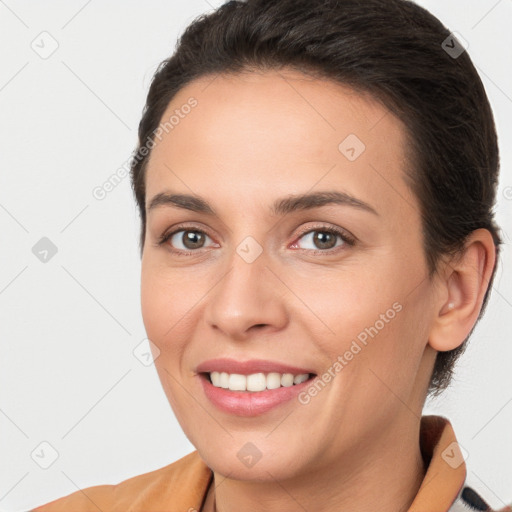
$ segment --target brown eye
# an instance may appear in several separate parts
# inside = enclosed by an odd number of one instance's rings
[[[315,229],[307,232],[302,235],[295,244],[297,246],[302,249],[322,250],[327,251],[343,245],[351,245],[351,241],[343,233],[333,229]],[[304,241],[310,244],[310,247],[303,247]]]
[[[206,234],[200,231],[196,230],[182,230],[175,233],[170,239],[174,247],[178,249],[187,249],[191,250],[200,248],[204,245],[206,238],[210,238]],[[180,242],[184,247],[179,247]]]
[[[337,235],[329,232],[321,231],[316,231],[313,237],[313,241],[318,248],[323,249],[328,249],[333,248],[336,244]]]
[[[205,230],[196,227],[192,225],[182,225],[175,228],[174,231],[169,231],[160,236],[156,246],[164,246],[172,253],[177,256],[190,256],[203,254],[206,249],[211,248],[217,248],[221,246],[209,236]]]

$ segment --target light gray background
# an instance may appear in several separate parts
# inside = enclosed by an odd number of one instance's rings
[[[0,511],[22,511],[90,485],[113,483],[166,465],[195,449],[182,432],[164,395],[153,366],[144,366],[132,352],[145,339],[139,300],[140,259],[137,246],[139,223],[128,176],[100,202],[91,193],[127,162],[136,142],[136,131],[151,77],[159,62],[171,54],[177,37],[194,17],[224,2],[209,0],[132,2],[88,0],[34,2],[0,0],[0,170],[1,174],[0,203],[1,252],[0,281]],[[512,270],[510,248],[512,229],[512,58],[512,0],[423,0],[419,1],[469,42],[469,51],[480,72],[494,109],[502,152],[502,166],[497,215],[504,232],[505,246],[488,309],[458,367],[454,384],[439,400],[429,403],[425,411],[450,417],[459,441],[468,453],[468,480],[497,508],[512,501],[512,338]],[[31,249],[43,237],[49,238],[59,251],[46,263],[40,262]],[[52,38],[59,44],[57,50],[45,60],[36,53],[51,50]],[[54,447],[59,457],[47,470],[39,466],[51,462],[52,452],[42,441]]]

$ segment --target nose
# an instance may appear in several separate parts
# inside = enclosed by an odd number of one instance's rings
[[[252,262],[234,252],[233,257],[229,259],[225,272],[209,294],[209,300],[204,310],[205,318],[209,327],[219,331],[229,338],[238,341],[249,339],[256,332],[273,332],[282,329],[287,325],[288,317],[287,309],[283,297],[285,292],[284,286],[269,266],[269,261],[264,251]]]

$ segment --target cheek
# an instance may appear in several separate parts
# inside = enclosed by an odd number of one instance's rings
[[[205,275],[194,275],[186,272],[182,269],[171,269],[157,261],[153,262],[149,257],[142,263],[141,282],[141,309],[143,321],[148,338],[158,346],[163,357],[159,361],[179,361],[187,343],[191,339],[193,330],[197,327],[208,290],[212,285]]]
[[[317,317],[317,323],[324,326],[329,338],[336,340],[354,336],[379,320],[380,315],[391,309],[389,316],[394,316],[393,303],[402,301],[403,295],[400,284],[395,277],[383,277],[386,269],[357,264],[357,268],[347,269],[322,269],[322,273],[317,276],[310,274],[294,282],[294,292],[307,309],[308,318]]]
[[[179,293],[179,288],[171,284],[169,279],[162,276],[162,273],[143,268],[141,283],[141,308],[144,326],[147,336],[158,349],[159,353],[154,363],[167,398],[175,414],[179,419],[181,407],[177,406],[187,398],[182,396],[181,386],[176,382],[186,346],[185,322],[180,321],[190,307],[184,304],[188,294]]]
[[[141,282],[141,310],[144,324],[149,338],[156,342],[161,340],[162,336],[165,331],[165,327],[168,321],[169,317],[164,314],[167,308],[166,303],[168,299],[167,293],[165,293],[160,279],[156,279],[154,273],[143,268]],[[172,309],[167,312],[172,315]]]
[[[353,272],[339,270],[323,276],[317,282],[320,286],[313,286],[309,277],[296,283],[296,292],[308,308],[305,317],[310,326],[314,326],[315,336],[333,364],[339,356],[345,357],[347,364],[343,371],[346,376],[369,378],[369,368],[379,369],[384,377],[392,382],[398,377],[398,371],[405,366],[414,372],[423,352],[421,329],[422,296],[427,292],[421,286],[412,294],[413,283],[421,280],[415,269],[402,266],[382,265],[367,265]]]
[[[182,287],[174,280],[169,272],[152,265],[147,262],[143,262],[141,276],[141,309],[144,325],[149,338],[161,348],[173,337],[175,329],[179,326],[179,319],[183,317],[186,311],[191,308],[187,304],[188,294],[180,293]]]

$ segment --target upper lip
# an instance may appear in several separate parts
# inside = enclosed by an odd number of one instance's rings
[[[256,373],[267,373],[274,372],[283,374],[288,373],[295,375],[314,373],[311,369],[297,367],[283,363],[267,360],[255,359],[244,361],[238,361],[234,359],[226,358],[219,358],[205,361],[199,364],[196,369],[196,373],[209,373],[214,371],[223,372],[234,374],[248,375]]]

